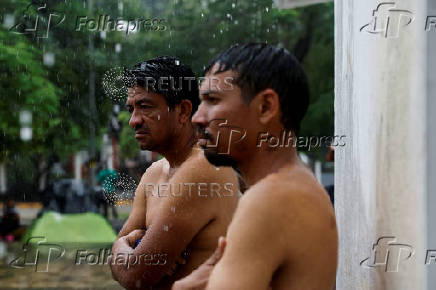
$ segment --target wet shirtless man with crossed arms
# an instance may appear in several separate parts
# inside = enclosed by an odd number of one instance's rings
[[[237,204],[238,196],[238,180],[234,170],[230,167],[216,167],[207,162],[202,151],[198,146],[195,130],[191,123],[191,117],[198,105],[198,85],[190,68],[182,64],[174,57],[159,57],[136,65],[125,75],[134,77],[135,82],[129,90],[126,106],[131,114],[129,125],[135,130],[137,140],[142,150],[148,150],[157,152],[166,157],[152,164],[143,175],[135,194],[132,211],[113,246],[111,268],[113,276],[126,289],[170,289],[174,281],[188,275],[211,255],[217,246],[218,237],[225,234]]]

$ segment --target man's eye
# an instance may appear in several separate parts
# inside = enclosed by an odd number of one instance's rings
[[[213,103],[211,104],[215,104],[220,100],[218,98],[208,98],[208,102]]]
[[[142,110],[143,109],[148,109],[152,107],[148,105],[147,105],[141,105]]]

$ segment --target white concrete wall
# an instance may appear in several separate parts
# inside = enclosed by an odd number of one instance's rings
[[[427,45],[428,35],[424,28],[427,14],[427,0],[396,0],[396,9],[405,9],[413,12],[414,21],[401,29],[398,37],[386,38],[381,35],[359,30],[372,20],[372,13],[380,1],[335,0],[335,83],[335,134],[350,136],[345,147],[337,148],[335,155],[335,204],[340,237],[340,250],[337,289],[341,290],[386,289],[390,290],[413,289],[434,289],[427,286],[427,266],[424,265],[427,246],[427,227],[428,163],[429,143],[428,134],[436,134],[428,131],[427,107],[429,98],[427,65],[430,55]],[[372,255],[372,245],[383,236],[396,236],[396,242],[411,245],[416,253],[409,259],[405,260],[404,251],[400,258],[398,272],[386,272],[385,266],[365,267],[359,263]],[[379,252],[377,262],[384,260],[388,247]],[[391,250],[389,260],[395,258]]]
[[[436,249],[436,70],[436,56],[435,52],[436,46],[436,30],[434,27],[432,31],[427,33],[428,42],[427,45],[427,74],[428,78],[427,87],[427,140],[428,144],[427,171],[427,180],[428,198],[427,202],[428,220],[427,226],[428,232],[428,249]],[[436,265],[434,264],[428,266],[429,276],[428,274],[429,289],[436,289]],[[436,15],[436,1],[428,1],[428,15]]]

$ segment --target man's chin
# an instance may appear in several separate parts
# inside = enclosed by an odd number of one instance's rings
[[[219,167],[220,166],[230,166],[234,168],[236,168],[236,161],[226,154],[219,154],[213,151],[209,150],[205,149],[207,150],[204,150],[204,154],[209,163],[210,163],[215,166]]]
[[[144,142],[138,142],[138,144],[141,150],[146,151],[144,150],[153,151],[152,148],[154,146],[150,146],[151,144]]]

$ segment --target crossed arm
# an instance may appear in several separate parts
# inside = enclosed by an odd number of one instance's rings
[[[156,284],[167,274],[171,272],[177,260],[196,234],[207,224],[214,219],[213,202],[211,198],[205,199],[198,196],[196,187],[191,188],[181,187],[181,194],[176,197],[168,195],[160,198],[166,199],[159,206],[158,214],[154,215],[152,223],[146,231],[137,247],[133,248],[135,241],[141,237],[142,233],[134,230],[139,229],[145,230],[146,204],[145,189],[146,175],[141,181],[135,194],[135,198],[131,215],[123,228],[120,232],[118,240],[113,244],[112,254],[115,259],[118,253],[129,257],[130,263],[128,267],[124,264],[119,265],[111,263],[113,277],[123,286],[128,289],[142,288]],[[174,185],[184,182],[205,182],[202,176],[196,177],[192,175],[188,176],[180,176],[176,174],[171,181]],[[178,208],[175,213],[171,208]],[[153,255],[160,258],[153,259]],[[188,190],[192,191],[190,195]]]

